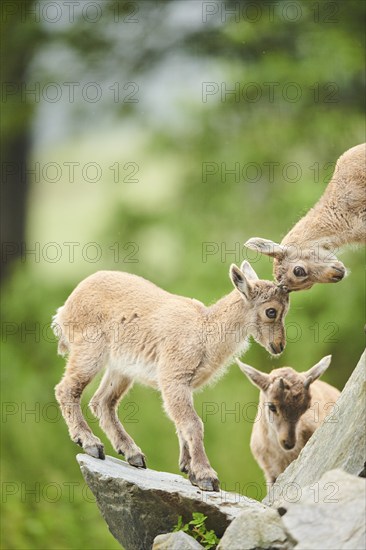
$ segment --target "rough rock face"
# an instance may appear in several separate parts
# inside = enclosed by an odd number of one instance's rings
[[[242,514],[232,522],[226,531],[218,546],[218,550],[243,550],[264,549],[289,550],[293,548],[293,543],[289,540],[280,516],[277,510],[267,508],[259,512],[255,510]]]
[[[330,470],[338,468],[355,475],[360,475],[365,467],[366,455],[366,375],[365,362],[366,352],[364,352],[359,362],[338,399],[334,411],[324,424],[316,431],[295,461],[291,463],[285,471],[278,478],[272,489],[264,500],[265,503],[276,505],[291,485],[301,488],[312,484],[319,480],[324,473]]]
[[[282,501],[279,510],[268,508],[259,512],[254,510],[241,515],[230,524],[219,544],[218,550],[332,550],[364,550],[366,546],[365,525],[366,481],[361,478],[351,475],[340,470],[333,470],[328,472],[316,483],[293,494],[293,502]]]
[[[265,509],[264,505],[256,501],[234,493],[222,492],[204,492],[193,486],[181,476],[147,469],[137,469],[122,461],[111,457],[101,460],[80,453],[77,457],[84,478],[95,496],[102,514],[115,538],[128,550],[150,550],[157,534],[171,532],[181,514],[185,522],[192,520],[192,512],[201,512],[208,516],[206,523],[207,529],[213,529],[220,538],[232,520],[242,512],[249,511],[260,511]]]
[[[281,512],[285,514],[281,518],[286,530],[297,543],[296,550],[334,550],[364,550],[366,546],[365,519],[366,483],[364,479],[346,473],[340,470],[333,470],[328,472],[317,482],[301,491],[301,496],[298,502],[289,503],[284,502]]]
[[[159,535],[155,537],[153,545],[152,550],[202,550],[203,547],[192,537],[181,531],[178,532]]]

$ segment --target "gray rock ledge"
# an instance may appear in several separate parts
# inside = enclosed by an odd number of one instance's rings
[[[153,546],[151,550],[201,550],[204,548],[194,538],[181,531],[177,532],[159,535],[155,537]]]
[[[339,469],[327,472],[317,483],[302,489],[301,496],[297,502],[283,502],[283,509],[284,514],[281,518],[286,530],[296,542],[295,550],[364,550],[366,546],[365,523],[366,483],[364,479],[348,474]]]
[[[235,493],[225,492],[203,492],[181,476],[149,469],[138,469],[121,460],[107,456],[105,460],[100,460],[85,454],[78,454],[77,459],[86,482],[95,496],[99,508],[112,534],[123,546],[126,550],[150,550],[157,535],[170,532],[177,522],[178,516],[182,515],[185,522],[192,520],[192,512],[201,512],[208,516],[206,523],[207,529],[214,529],[218,537],[222,536],[231,521],[244,512],[262,511],[267,509],[262,503]]]

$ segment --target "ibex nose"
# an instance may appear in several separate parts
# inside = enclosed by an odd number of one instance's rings
[[[270,347],[273,353],[276,354],[280,354],[284,350],[284,346],[282,342],[278,343],[280,344],[274,344],[276,343],[272,342],[270,343]]]
[[[287,440],[282,440],[282,445],[286,450],[290,450],[294,448],[295,445],[296,444]]]
[[[344,267],[341,267],[335,266],[333,264],[332,269],[334,272],[332,279],[333,281],[337,282],[343,279],[345,275],[346,271]]]

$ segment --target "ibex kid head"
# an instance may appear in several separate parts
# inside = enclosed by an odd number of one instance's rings
[[[338,282],[343,279],[346,273],[346,269],[342,262],[338,260],[335,254],[324,248],[320,244],[310,248],[300,246],[296,244],[290,245],[282,245],[269,240],[255,237],[248,240],[244,245],[248,248],[254,250],[274,258],[273,270],[275,279],[290,291],[310,289],[315,283],[333,283]]]
[[[273,370],[270,374],[263,373],[237,360],[239,367],[249,380],[263,392],[263,397],[260,401],[264,408],[260,413],[265,416],[271,429],[275,431],[279,445],[286,451],[293,449],[297,441],[297,426],[301,416],[311,407],[311,384],[321,376],[329,366],[331,361],[330,355],[323,358],[307,372],[299,373],[289,367],[285,367]]]
[[[247,332],[252,337],[272,354],[281,354],[286,344],[284,321],[289,305],[288,291],[271,281],[260,280],[248,261],[244,261],[239,269],[234,263],[230,268],[230,277],[234,286],[240,293],[241,297],[247,304],[249,308]]]

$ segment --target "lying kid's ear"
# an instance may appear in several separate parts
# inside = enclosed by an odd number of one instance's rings
[[[325,372],[330,365],[332,356],[329,355],[324,357],[315,365],[310,369],[304,373],[306,378],[304,382],[305,389],[307,388]]]
[[[249,300],[252,288],[250,283],[245,274],[234,264],[231,264],[229,274],[233,284],[248,300]]]
[[[240,269],[246,276],[249,280],[258,280],[259,278],[253,267],[251,265],[247,260],[244,260],[241,265]]]
[[[266,391],[269,385],[269,377],[267,373],[263,373],[248,365],[243,363],[239,359],[235,359],[238,365],[241,370],[255,386],[264,391]]]

